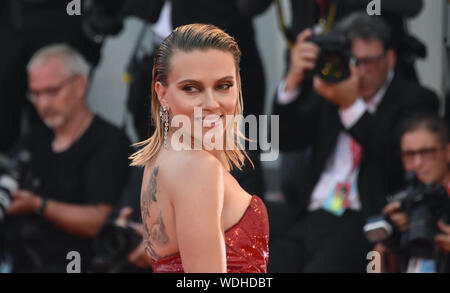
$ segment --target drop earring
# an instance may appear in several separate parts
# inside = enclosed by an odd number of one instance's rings
[[[168,144],[167,144],[168,126],[169,115],[166,106],[162,106],[162,107],[160,110],[160,114],[161,120],[164,126],[164,147],[167,148]]]

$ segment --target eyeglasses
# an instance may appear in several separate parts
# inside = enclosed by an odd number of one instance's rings
[[[34,91],[32,90],[27,93],[27,95],[30,101],[34,103],[38,101],[42,96],[45,96],[52,99],[56,97],[64,87],[75,80],[78,76],[79,75],[74,75],[62,81],[59,85],[51,87],[38,91]]]
[[[386,56],[386,52],[384,52],[380,54],[381,55],[371,57],[359,58],[358,58],[354,56],[353,55],[352,60],[356,66],[364,65],[368,66],[372,66],[375,65],[382,59]]]
[[[437,152],[437,151],[441,149],[440,147],[433,147],[429,148],[424,148],[416,150],[410,150],[402,151],[401,154],[403,160],[407,163],[413,162],[416,156],[420,156],[421,160],[429,161],[434,159]]]

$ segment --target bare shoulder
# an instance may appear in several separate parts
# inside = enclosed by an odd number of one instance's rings
[[[166,163],[166,180],[170,180],[170,193],[173,201],[183,201],[188,197],[191,201],[195,197],[200,199],[205,196],[209,197],[213,195],[221,196],[223,202],[223,179],[224,169],[220,161],[212,155],[204,151],[188,151],[186,152],[178,152],[169,159]]]
[[[174,159],[180,163],[180,167],[186,166],[187,167],[192,163],[196,163],[199,167],[206,166],[204,167],[212,166],[216,165],[217,167],[221,165],[218,159],[211,154],[206,151],[202,150],[190,150],[188,151],[173,151],[171,154]]]
[[[173,181],[186,183],[193,180],[197,183],[210,180],[216,177],[223,177],[223,167],[219,160],[212,155],[205,151],[187,151],[185,152],[176,152],[167,163],[171,165],[167,167],[167,172],[172,179],[172,183]]]
[[[224,181],[222,164],[212,155],[204,151],[190,151],[171,154],[164,167],[171,167],[169,173],[173,175],[170,195],[174,213],[176,236],[178,247],[185,272],[203,272],[211,270],[216,271],[223,271],[226,267],[226,257],[223,233]]]

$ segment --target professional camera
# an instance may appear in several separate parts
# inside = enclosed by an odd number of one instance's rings
[[[351,42],[344,34],[334,33],[330,33],[325,35],[313,35],[307,40],[314,43],[320,48],[320,52],[316,62],[316,65],[312,74],[320,76],[326,83],[337,83],[346,79],[350,76],[350,70],[349,63],[351,59]]]
[[[127,259],[129,254],[138,247],[142,240],[142,238],[133,228],[118,226],[111,220],[104,225],[94,242],[94,252],[95,256],[92,262],[92,266],[94,270],[104,272],[120,272],[127,263]]]
[[[85,0],[83,4],[83,29],[87,36],[96,42],[101,43],[106,35],[116,35],[122,30],[124,19],[128,16],[135,16],[147,22],[154,23],[158,18],[165,0],[154,0],[150,1],[144,0]]]
[[[123,28],[123,24],[126,17],[131,16],[135,16],[144,21],[143,26],[136,41],[131,57],[124,76],[124,81],[129,84],[129,90],[127,100],[127,108],[133,116],[136,132],[141,139],[150,135],[153,131],[149,117],[150,117],[148,107],[144,109],[142,105],[147,102],[147,97],[150,96],[148,82],[152,78],[153,58],[152,53],[141,54],[144,50],[141,48],[146,36],[150,35],[147,30],[150,23],[155,23],[158,19],[165,1],[161,0],[85,0],[84,4],[83,20],[82,27],[85,34],[92,40],[97,43],[102,43],[107,36],[113,36],[118,34]]]
[[[26,150],[22,150],[10,159],[0,154],[0,222],[4,219],[9,206],[12,200],[10,193],[20,188],[22,188],[29,190],[36,190],[40,184],[39,180],[35,178],[29,170],[29,166],[31,159],[30,153]]]
[[[387,202],[400,202],[402,210],[408,215],[409,227],[407,231],[402,234],[401,247],[410,249],[411,254],[418,256],[429,255],[434,249],[434,237],[439,231],[437,224],[438,220],[448,221],[450,210],[450,200],[444,187],[437,184],[424,184],[417,179],[415,172],[409,172],[406,176],[408,187],[403,191],[389,198]],[[392,232],[392,226],[389,219],[383,216],[379,216],[369,219],[364,228],[367,238],[372,242],[380,242],[388,239]]]

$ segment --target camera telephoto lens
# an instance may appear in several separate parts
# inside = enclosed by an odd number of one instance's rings
[[[5,216],[8,209],[12,200],[11,195],[12,191],[17,189],[18,187],[18,182],[12,178],[13,177],[6,175],[2,175],[4,176],[0,176],[0,222],[4,220]]]

